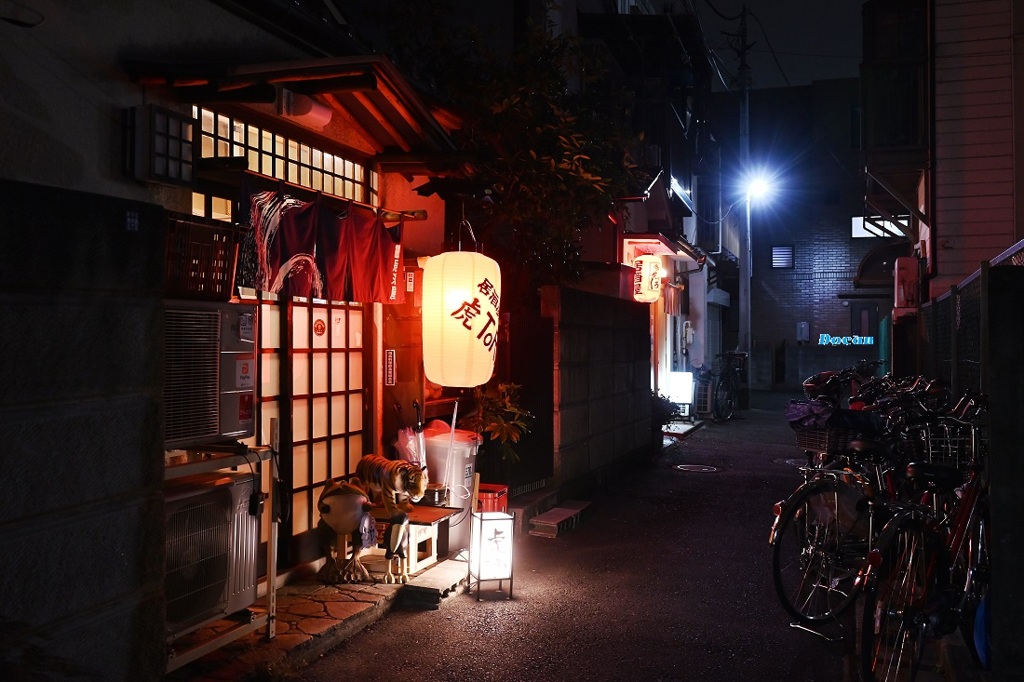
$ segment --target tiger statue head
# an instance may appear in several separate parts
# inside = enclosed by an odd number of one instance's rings
[[[363,456],[357,465],[355,474],[364,486],[370,491],[374,498],[380,497],[379,503],[383,506],[390,516],[394,516],[399,511],[411,512],[413,508],[411,503],[420,501],[426,493],[429,481],[426,467],[422,467],[403,460],[391,460],[379,455],[369,454]]]

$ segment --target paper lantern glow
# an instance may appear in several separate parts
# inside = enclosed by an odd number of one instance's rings
[[[444,253],[430,258],[424,266],[422,300],[423,360],[427,379],[442,386],[473,387],[486,383],[492,376],[498,333],[501,286],[500,269],[495,261],[479,253],[458,251]]]
[[[661,294],[662,263],[660,258],[655,255],[642,255],[634,258],[633,297],[635,301],[646,303],[651,303],[657,301]]]

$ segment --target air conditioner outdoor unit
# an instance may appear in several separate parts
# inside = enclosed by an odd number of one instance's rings
[[[213,473],[196,475],[168,481],[164,487],[166,532],[164,581],[166,601],[166,635],[170,641],[212,622],[243,610],[253,604],[257,597],[257,557],[260,541],[260,516],[250,514],[250,499],[259,489],[254,474]]]
[[[251,437],[254,433],[255,367],[255,305],[193,301],[170,301],[165,304],[164,421],[165,450],[179,449],[234,439]]]

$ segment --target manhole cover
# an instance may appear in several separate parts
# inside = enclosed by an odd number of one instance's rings
[[[712,466],[691,464],[681,464],[674,467],[680,471],[693,472],[700,472],[705,473],[716,472],[718,469]]]

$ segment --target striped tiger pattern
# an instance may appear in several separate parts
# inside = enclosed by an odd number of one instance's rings
[[[379,455],[369,454],[363,456],[357,465],[355,474],[365,488],[369,490],[372,498],[381,497],[380,502],[390,517],[394,517],[401,511],[409,512],[413,509],[412,502],[417,502],[423,498],[427,489],[428,479],[426,467],[421,467],[403,460],[391,460]]]

